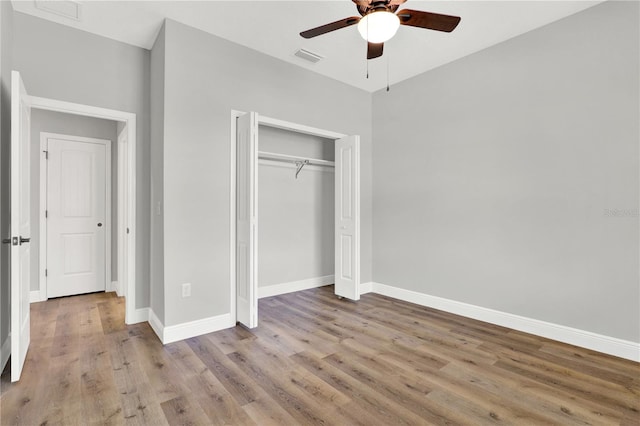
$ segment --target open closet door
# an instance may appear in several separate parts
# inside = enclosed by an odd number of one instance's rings
[[[335,277],[335,295],[359,301],[360,295],[359,289],[360,279],[360,203],[359,136],[349,136],[335,141]]]
[[[11,85],[11,196],[11,264],[10,268],[11,278],[11,381],[14,382],[20,379],[30,341],[30,235],[30,111],[29,98],[27,94],[19,72],[12,70]]]
[[[251,112],[239,117],[237,121],[237,200],[236,213],[237,217],[236,254],[236,303],[237,321],[249,328],[257,327],[258,311],[257,278],[257,184],[258,119],[256,113]]]

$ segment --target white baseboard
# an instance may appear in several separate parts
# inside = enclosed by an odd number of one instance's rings
[[[608,354],[635,361],[640,363],[640,343],[624,340],[548,322],[503,312],[491,309],[469,304],[374,282],[372,286],[372,292],[405,301],[502,326],[562,342]]]
[[[115,291],[117,296],[120,297],[124,296],[120,290],[119,283],[118,281],[113,281],[111,282],[110,291]]]
[[[367,282],[365,283],[360,283],[359,288],[360,292],[360,296],[361,295],[372,292],[373,290],[373,282]]]
[[[0,371],[1,373],[4,369],[10,357],[11,353],[11,334],[10,332],[0,348]]]
[[[150,321],[149,320],[150,316],[150,308],[146,307],[147,308],[139,308],[134,310],[134,313],[133,318],[128,318],[127,324],[133,324]]]
[[[165,326],[163,330],[162,343],[166,344],[185,339],[206,334],[235,326],[235,321],[232,320],[230,313],[220,315],[203,319],[180,324],[172,326]]]
[[[217,331],[235,326],[235,322],[232,319],[230,313],[225,314],[185,323],[172,326],[164,326],[159,319],[151,309],[149,309],[149,324],[163,344],[166,344],[185,339]]]
[[[148,310],[148,321],[151,327],[160,340],[163,343],[164,331],[164,327],[162,323],[151,308],[147,308]]]
[[[47,300],[46,295],[44,298],[42,295],[40,290],[33,290],[35,291],[30,291],[30,303],[35,303],[45,301]]]
[[[315,288],[335,283],[334,274],[325,276],[290,282],[262,287],[258,287],[258,299],[262,298],[280,295],[293,292]]]

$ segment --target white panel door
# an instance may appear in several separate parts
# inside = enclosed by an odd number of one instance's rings
[[[335,141],[335,295],[359,301],[360,295],[359,289],[360,279],[360,203],[359,136],[349,136]]]
[[[237,121],[237,200],[236,213],[237,217],[236,240],[236,303],[237,321],[249,328],[257,327],[258,311],[257,282],[257,225],[257,172],[258,130],[257,114],[252,112],[239,117]]]
[[[29,99],[19,72],[13,70],[11,85],[11,120],[12,124],[11,137],[11,269],[11,382],[19,381],[30,342],[30,270],[31,248],[29,243],[30,235],[30,112]]]
[[[54,138],[48,138],[47,241],[47,298],[101,291],[106,291],[106,196],[106,148],[104,144],[90,143]]]

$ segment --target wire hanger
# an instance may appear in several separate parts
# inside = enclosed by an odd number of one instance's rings
[[[295,163],[297,167],[295,175],[296,180],[298,177],[298,175],[304,166],[309,164],[309,160],[305,160],[301,161],[296,161]]]

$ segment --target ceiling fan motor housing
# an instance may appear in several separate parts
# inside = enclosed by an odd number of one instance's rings
[[[358,12],[363,16],[374,12],[385,11],[393,13],[398,7],[398,5],[389,5],[389,0],[384,1],[375,1],[368,5],[364,6],[357,5]]]

